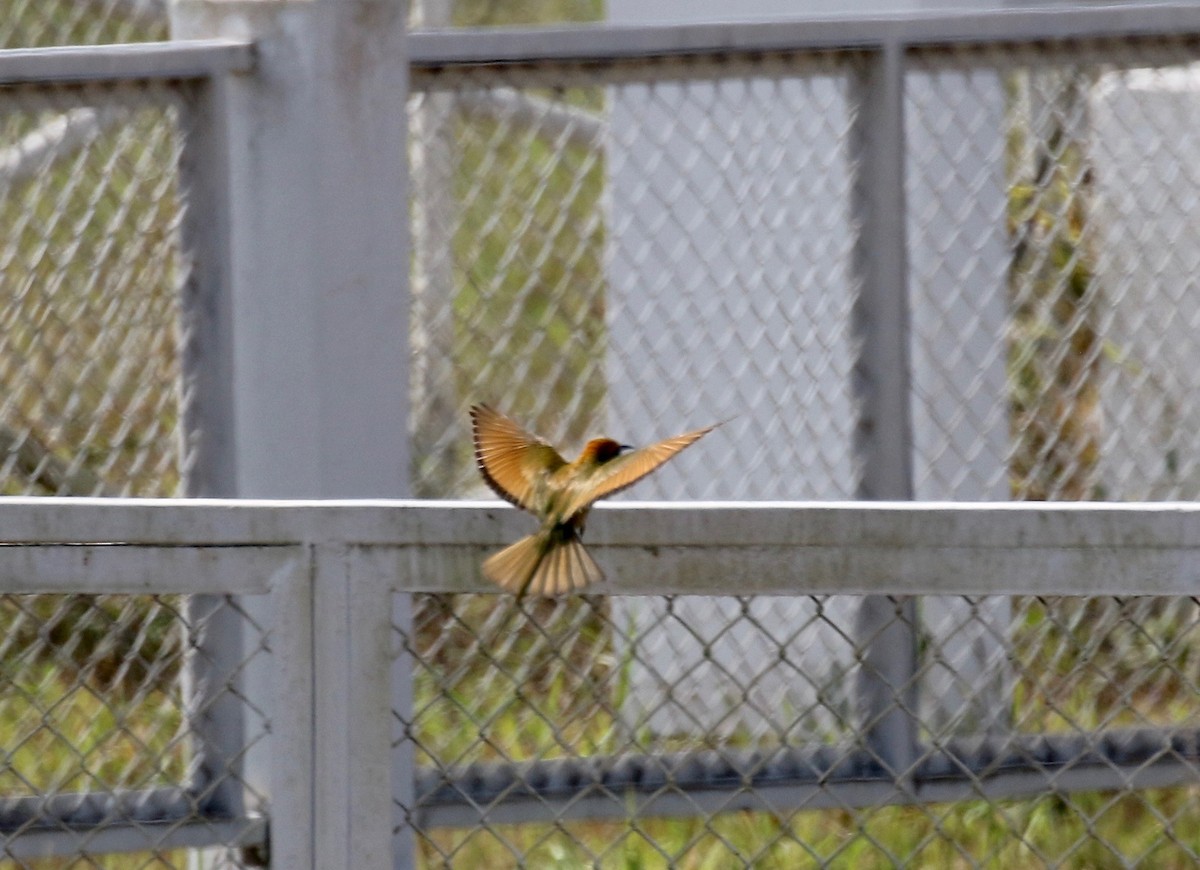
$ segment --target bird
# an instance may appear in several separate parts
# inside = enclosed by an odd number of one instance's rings
[[[585,522],[592,503],[629,487],[721,424],[716,424],[638,448],[605,437],[590,439],[575,460],[568,463],[550,443],[526,431],[513,420],[486,404],[475,404],[470,408],[476,464],[485,482],[498,496],[536,516],[541,522],[539,530],[490,556],[481,564],[484,577],[521,599],[526,593],[547,597],[575,591],[603,580],[603,572],[581,543]]]

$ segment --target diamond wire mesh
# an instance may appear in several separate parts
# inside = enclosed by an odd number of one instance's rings
[[[1193,46],[1166,39],[1158,44],[1073,46],[1055,55],[1031,49],[931,52],[914,60],[907,90],[909,231],[914,338],[914,418],[920,498],[1112,499],[1189,499],[1194,497],[1194,324],[1196,306],[1190,235],[1197,188],[1190,157],[1197,132],[1188,100],[1195,100]],[[932,599],[923,603],[926,629],[976,653],[929,664],[925,675],[942,699],[927,705],[924,718],[943,728],[976,733],[1037,722],[1048,728],[1088,730],[1154,722],[1180,703],[1175,692],[1150,691],[1152,673],[1169,682],[1170,665],[1148,661],[1147,649],[1168,658],[1171,639],[1194,620],[1189,601],[1148,606],[1072,601],[975,602],[969,610]],[[1022,699],[1030,691],[1007,660],[1031,625],[1065,640],[1047,659],[1053,672],[1065,661],[1083,673],[1057,675],[1078,697],[1091,694],[1095,708],[1066,718],[1055,706],[1005,707],[1002,720],[955,716],[970,685],[990,681],[992,697]],[[1093,651],[1079,634],[1098,623],[1109,668],[1092,669]],[[1148,823],[1168,796],[1138,804]]]
[[[16,48],[134,42],[167,39],[167,0],[0,0],[0,48]]]
[[[1060,58],[1016,50],[933,54],[917,60],[908,87],[910,234],[916,383],[915,404],[923,497],[1146,500],[1195,498],[1196,465],[1195,291],[1196,257],[1191,231],[1198,187],[1192,155],[1200,131],[1189,108],[1196,92],[1195,53],[1186,43],[1165,41],[1158,45],[1081,47]]]
[[[16,87],[0,93],[0,220],[6,228],[0,247],[0,481],[4,494],[171,496],[179,493],[184,467],[180,422],[182,398],[177,292],[188,265],[179,237],[184,205],[176,173],[182,104],[178,93],[165,85],[122,85],[62,88]],[[140,826],[145,844],[166,843],[183,823],[204,823],[203,801],[231,770],[206,785],[201,778],[204,750],[196,724],[210,707],[238,698],[248,720],[246,748],[262,738],[266,725],[251,700],[237,694],[237,673],[228,673],[219,685],[190,685],[191,673],[212,669],[198,643],[212,621],[243,622],[260,644],[265,633],[230,599],[208,614],[184,597],[9,595],[0,598],[0,667],[0,740],[5,748],[0,797],[6,833],[0,866],[47,866],[24,856],[22,836],[44,829],[68,831],[68,818],[85,832],[71,860],[91,866],[187,867],[195,852],[162,849],[102,860],[89,835],[115,825]],[[118,795],[111,807],[96,802],[106,791]],[[249,647],[243,668],[261,651]],[[168,822],[152,826],[156,812]]]
[[[396,639],[415,659],[415,703],[406,727],[421,767],[415,803],[401,807],[402,818],[414,826],[424,864],[459,866],[760,866],[1115,866],[1149,861],[1151,866],[1190,867],[1200,856],[1195,788],[1146,788],[1196,780],[1200,756],[1200,602],[1195,599],[1110,598],[1030,600],[988,666],[1011,682],[1011,726],[991,742],[962,738],[961,728],[924,724],[916,757],[904,773],[918,789],[957,783],[953,801],[891,807],[904,790],[859,735],[860,714],[834,702],[837,682],[853,682],[865,666],[857,656],[848,672],[828,675],[786,655],[787,638],[776,639],[781,655],[730,675],[744,688],[743,704],[758,705],[769,727],[714,737],[697,718],[691,730],[667,736],[647,727],[649,712],[629,705],[629,663],[611,639],[629,626],[612,625],[602,596],[590,596],[581,608],[563,600],[492,608],[482,629],[470,617],[478,599],[443,599]],[[792,709],[755,693],[764,675],[776,670],[814,684],[816,699],[809,709]],[[774,604],[773,599],[733,598],[748,621]],[[942,655],[936,636],[925,636],[928,663]],[[784,794],[771,794],[772,777],[787,777]],[[447,806],[455,808],[452,826],[437,824]],[[834,624],[850,649],[849,626]],[[818,614],[827,597],[812,600]]]
[[[111,495],[173,495],[179,486],[178,403],[178,341],[174,295],[184,267],[179,248],[180,205],[174,168],[178,146],[174,101],[169,91],[127,87],[91,91],[14,89],[4,93],[0,118],[0,218],[8,230],[0,244],[0,293],[6,301],[0,316],[0,484],[6,494]]]
[[[268,629],[246,612],[235,598],[224,596],[194,611],[181,596],[94,596],[8,595],[0,603],[6,631],[0,653],[4,673],[0,704],[5,753],[0,780],[0,814],[5,830],[0,866],[37,868],[49,865],[26,852],[22,837],[46,831],[83,832],[79,849],[54,859],[82,866],[185,868],[197,853],[171,846],[171,839],[183,825],[214,825],[213,842],[220,843],[231,834],[219,831],[204,807],[218,789],[245,789],[250,803],[263,798],[231,768],[213,764],[196,724],[217,706],[234,701],[246,714],[243,754],[266,738],[266,713],[238,690],[237,677],[267,651]],[[231,616],[246,625],[251,642],[234,669],[214,659],[204,637],[215,623]],[[88,841],[114,825],[136,830],[138,851],[119,857],[101,857],[111,849],[90,846]],[[244,866],[232,852],[222,857],[220,866]]]
[[[835,61],[772,58],[752,64],[663,63],[596,81],[592,71],[555,68],[502,76],[494,72],[443,74],[418,81],[410,107],[413,134],[414,232],[413,428],[417,444],[413,486],[424,497],[484,494],[472,464],[466,418],[470,403],[489,400],[554,442],[573,445],[605,426],[623,438],[647,440],[733,415],[722,437],[749,445],[749,455],[680,456],[669,489],[648,479],[638,495],[734,498],[848,496],[856,489],[857,471],[849,446],[858,419],[849,381],[853,359],[850,316],[856,293],[849,266],[852,218],[847,198],[852,174],[844,143],[850,120],[844,69]],[[664,158],[664,142],[679,144],[684,153]],[[812,235],[791,232],[797,224],[814,228]],[[830,293],[803,292],[816,285],[832,288]]]
[[[466,405],[490,400],[558,444],[601,429],[635,442],[736,413],[734,421],[633,493],[633,497],[841,498],[856,492],[852,242],[856,230],[846,136],[856,114],[850,59],[772,57],[439,73],[416,79],[411,106],[414,184],[414,431],[418,493],[435,496],[484,494],[470,464]],[[412,635],[399,638],[416,662],[417,702],[409,728],[427,775],[427,804],[406,808],[429,864],[543,862],[664,865],[1011,866],[1012,861],[1099,867],[1147,860],[1188,867],[1197,859],[1191,788],[1153,790],[1155,762],[1172,758],[1195,781],[1195,602],[995,597],[921,601],[915,715],[921,742],[914,770],[962,781],[961,803],[881,806],[902,796],[903,783],[888,779],[873,803],[817,787],[808,812],[772,811],[754,788],[734,789],[714,804],[686,794],[669,821],[616,812],[617,822],[568,822],[574,793],[536,795],[545,824],[501,824],[503,795],[520,802],[532,778],[561,775],[535,761],[614,753],[621,759],[702,747],[733,759],[741,746],[842,746],[823,769],[881,762],[861,740],[854,688],[865,667],[851,599],[603,599],[541,605],[525,616],[485,597],[419,601]],[[1187,45],[1149,45],[914,54],[905,92],[915,474],[918,498],[1188,498],[1191,376],[1190,215],[1195,201]],[[1034,771],[1014,795],[984,793],[984,776],[1005,774],[1014,758]],[[441,799],[469,805],[465,831],[425,826]],[[446,771],[508,758],[524,768],[466,767],[467,779],[448,785]],[[605,781],[592,786],[622,807],[625,791]],[[1031,733],[1076,741],[1024,744]],[[1112,736],[1163,725],[1163,735]]]

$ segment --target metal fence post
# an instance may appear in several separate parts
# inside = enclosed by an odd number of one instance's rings
[[[408,867],[407,856],[392,853],[393,804],[390,750],[392,734],[391,657],[392,596],[390,580],[376,569],[363,551],[338,544],[316,546],[314,556],[315,636],[317,746],[314,781],[318,834],[315,844],[316,868],[377,868]]]
[[[1012,496],[1009,473],[1013,399],[1008,382],[1011,334],[1010,298],[1014,259],[1005,219],[1009,213],[1005,145],[1010,120],[1005,72],[927,55],[913,58],[905,82],[909,250],[913,478],[916,500],[1008,501]],[[1014,677],[1006,662],[1005,640],[1011,630],[1012,602],[1001,595],[974,599],[928,595],[920,600],[920,633],[929,652],[922,661],[920,716],[930,743],[981,733],[1003,733],[1009,728]],[[961,105],[971,105],[973,123],[964,126],[953,122]]]
[[[904,174],[905,150],[903,106],[904,46],[893,40],[866,58],[854,84],[859,108],[851,133],[858,172],[852,195],[860,229],[854,262],[861,280],[856,322],[861,348],[855,375],[861,406],[857,445],[862,464],[861,498],[909,501],[913,497],[912,444]],[[916,640],[915,605],[913,599],[869,595],[861,601],[855,624],[855,636],[862,660],[856,687],[860,731],[864,745],[898,778],[903,778],[916,754],[915,699]]]
[[[195,85],[185,97],[181,122],[183,140],[178,171],[187,204],[181,229],[185,262],[179,302],[183,404],[183,494],[188,497],[219,497],[236,495],[236,460],[232,435],[232,363],[229,259],[228,120],[227,83],[219,78]],[[229,692],[230,684],[240,682],[239,670],[246,655],[241,615],[226,606],[223,595],[192,595],[184,605],[188,626],[204,626],[182,679],[194,736],[193,750],[200,763],[189,786],[201,796],[207,813],[234,818],[261,808],[247,805],[246,785],[265,796],[271,792],[264,772],[251,773],[256,758],[242,754],[248,732],[240,692]]]
[[[171,7],[173,37],[253,37],[257,56],[256,75],[232,79],[223,98],[226,148],[223,183],[229,200],[218,221],[228,220],[227,249],[219,267],[228,282],[228,316],[220,318],[221,352],[230,355],[228,416],[192,418],[200,433],[217,427],[230,442],[222,482],[243,497],[402,497],[409,493],[408,406],[408,237],[406,0],[282,0],[273,3],[233,4],[211,0],[175,0]],[[316,855],[389,855],[392,807],[386,799],[371,807],[349,792],[358,785],[345,776],[336,780],[348,793],[336,795],[328,783],[310,796]],[[313,724],[313,770],[328,770],[331,759],[343,758],[346,731],[361,711],[321,702]],[[391,767],[386,715],[380,741],[355,744],[355,762],[389,774]],[[358,673],[331,662],[312,671],[314,697],[342,690],[327,682]],[[272,697],[270,664],[244,674],[245,689],[251,696]],[[352,802],[378,819],[357,818],[353,836],[382,840],[346,842],[345,808]],[[313,595],[335,608],[343,603],[327,589]],[[316,627],[347,614],[317,613]],[[316,637],[315,647],[329,650],[328,638]],[[292,711],[273,709],[273,721]]]

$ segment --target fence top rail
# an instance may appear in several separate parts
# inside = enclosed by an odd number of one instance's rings
[[[808,594],[831,593],[957,594],[1192,595],[1200,593],[1200,503],[1112,503],[620,502],[599,506],[589,522],[587,538],[610,578],[601,592],[625,594]],[[136,547],[266,547],[290,544],[324,544],[370,550],[373,569],[384,573],[398,590],[456,592],[489,590],[478,575],[477,562],[487,552],[534,530],[533,519],[499,502],[397,501],[304,501],[41,498],[0,498],[0,550],[61,544],[127,544]]]
[[[210,78],[221,74],[251,72],[255,63],[253,42],[223,39],[178,41],[0,50],[0,86],[39,84],[76,84],[96,82],[172,80]]]
[[[588,543],[608,547],[714,546],[725,545],[797,547],[898,545],[981,548],[1087,546],[1200,549],[1200,503],[1184,502],[738,501],[621,501],[596,504],[587,528]],[[402,546],[493,546],[537,524],[529,515],[498,500],[132,498],[0,496],[0,545],[122,542],[152,545],[267,546],[313,543],[372,544]]]
[[[603,62],[674,56],[840,49],[876,49],[889,44],[914,48],[1005,43],[1039,43],[1050,41],[1200,36],[1200,3],[1128,4],[1102,7],[1048,7],[978,11],[859,16],[687,25],[659,25],[641,26],[586,25],[569,27],[464,29],[416,31],[409,38],[410,62],[415,70],[433,70],[453,66],[529,64],[539,62]]]

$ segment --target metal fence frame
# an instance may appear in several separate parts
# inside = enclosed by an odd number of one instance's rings
[[[414,592],[492,592],[473,570],[482,556],[521,532],[527,523],[517,510],[489,503],[410,501],[304,501],[12,498],[0,500],[0,591],[7,593],[96,591],[205,593],[228,592],[268,597],[275,620],[271,658],[270,866],[375,868],[411,866],[408,820],[393,818],[395,796],[420,809],[414,822],[459,825],[477,811],[463,796],[439,804],[430,779],[408,765],[402,722],[393,733],[392,704],[412,667],[407,652],[392,648],[392,600]],[[1200,506],[1189,504],[838,503],[633,503],[599,508],[588,535],[611,577],[605,595],[722,594],[735,573],[743,593],[769,595],[1194,595],[1200,559]],[[987,773],[967,782],[968,752],[928,756],[902,800],[923,802],[1023,794],[1052,780],[1060,790],[1108,785],[1155,786],[1197,781],[1200,735],[1154,735],[1147,730],[1072,748],[1077,764],[1058,768],[1050,740],[1027,747],[1037,762],[990,764]],[[698,776],[670,783],[688,798],[663,796],[661,783],[623,781],[619,772],[598,765],[586,770],[609,794],[574,801],[565,817],[605,817],[634,808],[642,815],[693,813],[710,803],[734,810],[726,787],[742,783],[735,755],[692,765]],[[892,775],[878,766],[844,762],[832,776],[813,778],[819,756],[791,755],[755,773],[756,806],[851,805],[898,799]],[[571,794],[519,792],[488,816],[493,823],[530,817],[530,810]],[[1177,757],[1172,763],[1149,760],[1165,738]],[[86,843],[95,851],[121,832],[100,829]],[[29,852],[46,845],[33,834]]]
[[[214,697],[198,701],[204,713],[192,727],[197,756],[204,759],[195,782],[133,794],[95,792],[84,795],[60,795],[49,801],[42,798],[5,799],[1,828],[9,833],[5,849],[15,857],[70,853],[83,848],[100,852],[215,845],[254,847],[266,841],[266,819],[247,825],[248,812],[235,776],[211,791],[205,783],[227,771],[243,772],[243,732],[241,702],[221,695],[225,681],[201,681],[197,684],[211,686]],[[203,554],[169,551],[131,553],[117,548],[49,548],[7,550],[9,586],[28,592],[96,593],[189,593],[187,608],[200,615],[230,594],[260,597],[271,591],[267,581],[281,565],[273,564],[270,551],[241,552],[239,570],[205,574]],[[254,69],[254,46],[243,40],[201,40],[184,42],[0,51],[0,88],[53,88],[60,92],[106,84],[163,86],[179,97],[182,109],[203,109],[223,79]],[[210,617],[200,666],[211,675],[236,674],[240,664],[241,626],[235,614],[217,613]],[[64,118],[65,124],[27,136],[23,146],[39,135],[54,146],[85,138],[74,133],[105,123],[93,112],[86,110]],[[199,454],[187,489],[193,493],[205,492],[213,467],[220,467],[218,453]],[[188,177],[192,153],[184,151],[184,182],[191,183],[195,201],[203,213],[206,193],[220,188],[203,171]],[[183,294],[181,319],[202,324],[211,301]],[[201,427],[196,416],[212,413],[199,401],[185,411],[188,427]],[[194,244],[193,251],[206,263],[221,261],[223,253]],[[193,379],[202,383],[222,374],[207,367],[190,366]],[[183,127],[205,127],[205,117],[180,117]],[[186,588],[172,588],[171,577],[192,577]],[[118,554],[125,567],[115,574],[106,569]],[[49,575],[46,585],[15,580]]]
[[[220,36],[245,34],[247,22],[213,3],[180,3],[171,9],[177,36],[216,37],[202,42],[0,52],[0,85],[159,80],[189,89],[194,108],[182,171],[190,194],[185,240],[196,261],[181,301],[191,334],[185,364],[191,390],[187,429],[198,434],[187,491],[194,496],[403,496],[407,490],[406,427],[408,260],[403,106],[410,69],[419,87],[437,87],[438,73],[451,67],[631,63],[669,56],[842,50],[867,57],[858,126],[861,306],[863,431],[863,499],[912,497],[905,287],[903,77],[908,54],[953,45],[1200,37],[1200,8],[1190,4],[710,26],[403,34],[402,17],[341,27],[358,4],[279,3],[250,17],[251,42]],[[523,529],[513,510],[474,504],[299,504],[11,499],[0,503],[0,567],[6,591],[169,591],[277,594],[289,653],[272,657],[293,706],[279,707],[270,772],[272,860],[280,866],[392,866],[392,799],[413,800],[421,788],[401,753],[392,753],[391,698],[403,709],[407,679],[387,643],[390,622],[408,618],[392,593],[481,591],[472,581],[478,556]],[[867,595],[860,632],[872,635],[898,596],[929,594],[1194,594],[1200,512],[1187,505],[631,505],[601,510],[589,534],[612,570],[611,594],[726,592],[729,572],[754,579],[746,593]],[[869,743],[895,769],[908,769],[918,752],[910,716],[892,708],[897,689],[914,673],[909,629],[874,646],[875,684],[861,687],[880,715]],[[333,75],[329,59],[357,38],[378,49],[355,82]],[[329,264],[310,275],[288,260],[297,243],[313,242]],[[851,770],[839,802],[875,800],[870,777]],[[959,785],[913,782],[912,800],[946,799]],[[333,172],[320,185],[287,183],[316,174],[305,135],[317,136],[320,167]],[[337,290],[366,275],[359,307],[339,307]],[[1155,783],[1195,777],[1193,766],[1143,772]],[[1022,770],[995,780],[997,794],[1022,791]],[[450,802],[427,818],[450,825],[462,816]],[[793,800],[805,777],[769,784]],[[343,183],[350,193],[336,203],[319,197]],[[1082,768],[1077,788],[1104,782]],[[161,587],[164,574],[181,577],[178,591]],[[274,124],[258,122],[269,104]],[[403,839],[394,860],[406,864]]]

